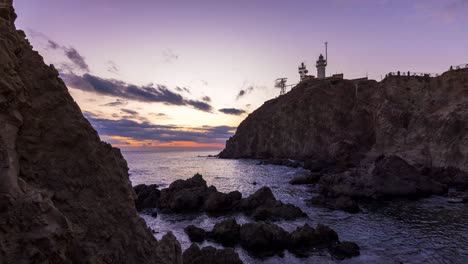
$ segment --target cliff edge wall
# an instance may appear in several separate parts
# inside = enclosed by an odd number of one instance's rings
[[[174,246],[163,245],[155,239],[143,220],[138,216],[134,203],[134,194],[128,176],[127,164],[119,150],[101,141],[97,133],[83,116],[54,67],[45,65],[41,56],[32,49],[23,31],[15,29],[14,22],[16,17],[11,0],[0,0],[0,263],[181,263],[181,255],[171,255],[178,244],[173,236],[166,237],[174,242]]]

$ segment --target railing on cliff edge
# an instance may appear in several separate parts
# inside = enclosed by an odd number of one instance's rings
[[[437,77],[441,75],[442,74],[436,73],[431,73],[417,72],[405,71],[407,72],[402,71],[398,71],[396,72],[391,72],[387,74],[386,73],[386,77],[393,76],[400,76],[413,77],[411,76],[420,77]],[[454,65],[450,66],[449,71],[455,70],[466,69],[468,68],[468,64],[462,64],[458,65]]]

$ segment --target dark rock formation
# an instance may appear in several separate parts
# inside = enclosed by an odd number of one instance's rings
[[[360,249],[358,245],[356,243],[347,241],[343,241],[331,247],[331,254],[337,259],[341,260],[347,258],[355,257],[360,255]]]
[[[339,174],[326,175],[320,179],[321,191],[325,196],[334,198],[342,196],[372,198],[401,197],[417,197],[426,196],[432,194],[443,194],[447,192],[447,186],[434,181],[428,177],[420,174],[416,168],[397,156],[382,156],[376,159],[372,167],[367,170],[360,169],[352,170]]]
[[[208,232],[192,226],[186,227],[186,233],[196,231],[196,233],[203,233],[205,238],[231,247],[238,243],[245,249],[254,256],[262,258],[274,255],[282,255],[284,250],[286,249],[295,254],[303,257],[307,256],[316,249],[327,249],[337,258],[342,259],[359,255],[359,248],[354,242],[340,242],[337,233],[332,229],[327,226],[319,224],[315,229],[306,224],[289,233],[279,226],[271,223],[261,222],[249,223],[240,225],[233,219],[228,219],[216,224],[212,230]],[[194,239],[190,241],[196,242]]]
[[[282,252],[287,246],[290,239],[290,234],[280,227],[274,224],[263,222],[257,222],[253,223],[248,223],[241,226],[240,231],[240,243],[242,247],[251,252],[255,253],[261,253],[261,255],[270,255]]]
[[[290,220],[298,218],[307,216],[301,209],[294,205],[290,204],[285,204],[275,198],[271,191],[268,187],[262,187],[249,197],[242,199],[239,205],[240,209],[245,212],[252,215],[255,220],[274,220],[283,219]]]
[[[167,188],[157,191],[151,186],[140,185],[135,187],[135,191],[138,193],[137,208],[157,208],[166,212],[180,212],[203,211],[212,214],[219,214],[229,212],[243,212],[257,220],[279,220],[284,219],[289,220],[308,216],[299,208],[291,204],[285,204],[275,198],[269,187],[263,187],[249,197],[242,199],[241,193],[237,191],[227,193],[218,192],[214,186],[208,187],[200,174],[197,174],[191,178],[186,180],[178,180],[174,182]]]
[[[295,178],[290,181],[290,184],[295,185],[314,184],[318,182],[321,176],[321,174],[320,173],[312,172],[308,175],[304,176],[300,176]]]
[[[200,250],[200,249],[196,244],[192,244],[183,254],[183,263],[186,264],[241,264],[243,263],[240,259],[237,253],[233,250],[229,248],[225,249],[217,249],[211,246],[205,247]]]
[[[392,76],[385,78],[382,82],[327,79],[321,80],[313,79],[301,82],[288,93],[266,102],[246,118],[239,126],[235,135],[228,140],[225,149],[218,155],[222,158],[263,158],[304,160],[304,167],[310,167],[320,172],[324,164],[308,164],[308,160],[339,164],[343,167],[358,166],[365,166],[381,155],[397,155],[412,165],[417,164],[427,167],[455,168],[468,172],[468,136],[466,132],[468,116],[468,95],[467,91],[468,69],[448,71],[437,78]],[[466,175],[460,175],[464,183],[468,182]]]
[[[192,242],[202,242],[206,239],[207,235],[206,231],[193,225],[188,225],[184,230],[187,235]]]
[[[234,191],[229,193],[228,194],[220,192],[215,192],[210,194],[205,201],[203,206],[203,210],[210,213],[217,213],[225,211],[231,210],[236,203],[241,200],[242,196],[242,194],[238,191]]]
[[[0,232],[0,262],[5,263],[181,263],[180,253],[173,250],[179,246],[177,241],[169,237],[158,243],[143,220],[137,214],[135,207],[135,195],[130,184],[127,165],[119,150],[106,143],[101,142],[97,133],[83,116],[54,67],[45,65],[41,56],[33,50],[22,31],[14,29],[15,16],[11,0],[1,0],[0,5]],[[164,249],[171,242],[171,250]]]
[[[135,202],[137,210],[142,210],[148,208],[154,208],[154,206],[158,201],[160,197],[160,190],[159,190],[157,185],[156,184],[148,185],[141,184],[134,187],[134,190],[137,196],[137,198]]]
[[[288,159],[264,159],[259,162],[258,165],[277,165],[290,167],[295,168],[299,167],[302,165],[301,162],[296,161]]]
[[[218,242],[225,246],[231,246],[236,245],[240,237],[240,225],[232,218],[229,219],[216,224],[215,225],[212,230],[210,234],[210,236],[213,240]]]
[[[171,183],[169,187],[161,190],[161,195],[157,205],[158,209],[175,212],[197,211],[201,209],[205,201],[210,194],[216,192],[216,190],[213,186],[207,187],[206,182],[199,173],[186,180],[177,180]]]
[[[447,186],[436,181],[429,175],[424,175],[415,167],[409,164],[404,160],[397,156],[392,155],[390,156],[380,156],[367,168],[359,168],[351,169],[343,173],[335,174],[330,174],[322,176],[319,182],[320,190],[320,195],[315,197],[310,200],[310,204],[324,206],[333,209],[343,210],[351,213],[355,213],[359,212],[359,206],[354,199],[384,199],[398,197],[415,198],[424,197],[430,195],[437,195],[446,194],[448,190]]]

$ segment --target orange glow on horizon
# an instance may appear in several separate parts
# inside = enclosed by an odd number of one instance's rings
[[[162,142],[155,140],[136,140],[131,138],[119,136],[104,136],[101,138],[105,141],[109,141],[114,147],[123,148],[127,148],[150,147],[175,148],[204,148],[223,149],[225,145],[218,143],[200,143],[192,141],[180,141]]]

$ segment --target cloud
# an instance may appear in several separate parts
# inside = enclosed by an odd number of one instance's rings
[[[254,89],[254,87],[252,86],[250,86],[245,89],[240,90],[236,98],[236,100],[238,100],[247,94],[251,93]]]
[[[209,102],[211,102],[211,98],[208,96],[204,96],[203,98],[202,96],[202,101]]]
[[[136,111],[128,109],[120,109],[121,111],[132,116],[139,116],[139,113]]]
[[[119,99],[118,99],[115,101],[111,102],[101,105],[102,106],[114,107],[117,106],[123,106],[127,104],[127,101]]]
[[[157,117],[166,117],[168,116],[164,113],[151,113],[149,114]]]
[[[185,92],[191,94],[191,93],[190,89],[189,89],[185,87],[178,87],[178,85],[175,89],[176,91],[181,92]]]
[[[64,51],[66,56],[80,69],[86,72],[89,72],[89,67],[85,61],[85,59],[76,49],[72,47],[68,48],[63,47],[63,51]]]
[[[161,142],[184,141],[189,141],[201,143],[225,143],[225,140],[232,136],[235,130],[235,127],[225,126],[206,126],[191,128],[169,125],[157,125],[146,121],[142,122],[138,122],[133,120],[123,119],[114,120],[101,118],[97,115],[89,112],[83,112],[86,117],[96,129],[101,136],[119,136],[141,141],[150,140],[155,140]]]
[[[61,73],[60,75],[66,84],[72,88],[79,89],[84,91],[91,92],[98,94],[117,97],[128,100],[133,100],[141,102],[159,102],[167,105],[190,106],[202,111],[211,112],[213,107],[205,102],[194,100],[190,100],[185,98],[179,94],[169,90],[166,86],[160,85],[151,85],[141,86],[130,84],[114,79],[106,79],[93,75],[87,73],[81,76],[71,73]]]
[[[107,71],[111,73],[118,74],[119,74],[120,70],[120,67],[113,61],[107,61]]]
[[[245,113],[246,113],[246,111],[241,109],[231,108],[224,108],[217,110],[225,114],[234,115],[241,115]]]
[[[170,63],[176,60],[178,60],[179,56],[180,55],[175,54],[172,50],[168,48],[168,49],[163,50],[162,55],[166,63]]]
[[[48,49],[57,50],[63,52],[64,54],[72,63],[71,65],[67,64],[63,64],[63,68],[67,70],[71,70],[76,69],[81,70],[85,72],[90,72],[89,67],[84,58],[74,47],[68,47],[61,45],[54,41],[44,34],[30,29],[29,28],[28,33],[33,37],[42,39],[46,41],[46,46]]]

